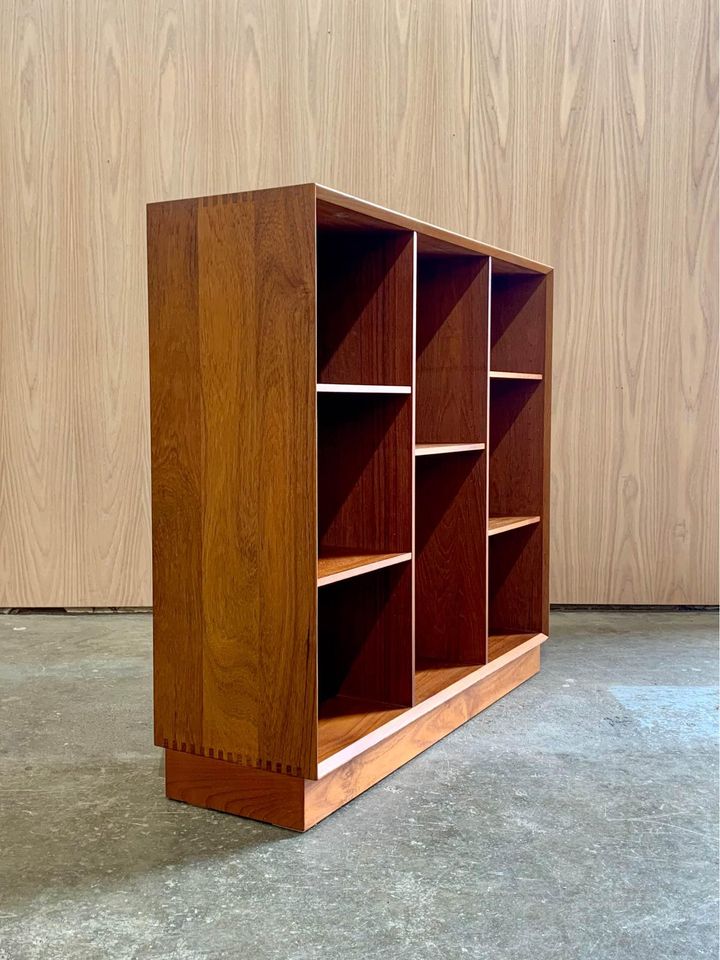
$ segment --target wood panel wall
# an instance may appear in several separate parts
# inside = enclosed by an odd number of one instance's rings
[[[717,134],[717,21],[712,0],[599,0],[265,0],[73,0],[8,0],[0,33],[0,510],[0,606],[143,606],[151,604],[147,345],[144,210],[147,201],[248,189],[315,179],[556,265],[552,601],[571,603],[717,603]]]

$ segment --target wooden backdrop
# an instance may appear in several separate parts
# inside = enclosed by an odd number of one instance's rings
[[[144,206],[147,201],[252,188],[314,179],[552,263],[556,272],[552,601],[571,603],[713,603],[718,601],[717,244],[718,31],[713,0],[304,0],[0,0],[0,606],[142,606],[151,604]]]

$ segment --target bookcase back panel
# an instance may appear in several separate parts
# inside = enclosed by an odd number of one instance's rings
[[[321,553],[327,548],[342,548],[359,552],[403,552],[412,549],[412,397],[408,395],[390,395],[318,394],[318,506],[319,544]]]
[[[488,610],[490,635],[507,634],[533,634],[547,631],[546,610],[547,604],[543,573],[543,533],[542,523],[522,528],[489,539],[489,583]]]
[[[318,381],[328,383],[409,385],[412,379],[413,269],[412,233],[407,232],[318,228],[317,241],[318,304]]]
[[[545,276],[520,275],[499,275],[494,273],[492,280],[491,339],[491,370],[512,372],[544,374],[546,355],[546,327],[548,280]]]
[[[489,502],[491,515],[504,516],[542,515],[544,508],[544,425],[545,403],[543,381],[501,381],[491,381],[489,446],[490,450]]]
[[[484,452],[419,458],[416,470],[416,653],[418,664],[427,659],[449,663],[484,663],[486,658],[486,577],[487,555],[486,524],[486,460]]]
[[[339,695],[358,698],[393,705],[411,705],[413,693],[412,638],[412,572],[410,562],[367,574],[323,588],[319,595],[319,703]]]
[[[417,443],[455,443],[484,441],[486,436],[487,395],[486,391],[488,342],[488,258],[476,256],[426,256],[418,256],[417,292]]]

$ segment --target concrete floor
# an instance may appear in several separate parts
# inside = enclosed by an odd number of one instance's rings
[[[0,956],[3,960],[91,958],[281,960],[411,960],[469,958],[476,960],[698,960],[717,957],[717,620],[709,613],[575,613],[556,613],[540,675],[304,836],[173,803],[164,799],[160,755],[150,741],[150,616],[0,616],[0,838]]]

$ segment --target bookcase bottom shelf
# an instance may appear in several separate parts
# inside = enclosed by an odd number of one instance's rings
[[[533,633],[516,633],[514,634],[496,634],[488,636],[488,661],[491,662],[501,656],[513,650],[517,647],[532,639],[536,635]]]
[[[340,695],[327,700],[320,704],[319,711],[318,738],[318,760],[321,762],[331,756],[402,714],[406,708]]]
[[[165,750],[166,795],[171,799],[270,823],[298,831],[306,830],[372,786],[537,673],[540,668],[540,645],[546,638],[544,634],[535,634],[486,665],[472,671],[412,708],[393,710],[367,710],[368,714],[383,712],[392,714],[351,744],[318,763],[318,779],[312,780],[175,750]],[[335,716],[345,716],[348,705],[327,706]]]
[[[484,664],[458,664],[429,660],[423,660],[418,663],[415,674],[416,701],[420,703],[466,677],[483,669]],[[521,634],[497,634],[488,637],[488,664],[534,638],[537,634],[531,633]]]
[[[427,660],[418,663],[415,675],[416,700],[419,704],[430,697],[481,668],[481,664],[460,665]]]

